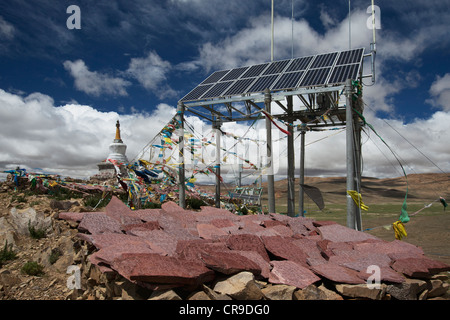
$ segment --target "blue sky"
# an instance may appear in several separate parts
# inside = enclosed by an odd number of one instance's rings
[[[0,137],[3,145],[0,156],[0,168],[5,169],[18,164],[33,168],[37,167],[75,175],[95,172],[95,163],[103,159],[113,135],[115,120],[120,118],[129,153],[137,153],[172,116],[178,100],[215,70],[270,61],[270,0],[144,0],[128,1],[112,0],[86,1],[14,0],[0,2]],[[436,172],[437,168],[405,147],[406,142],[388,128],[387,123],[396,128],[444,171],[449,171],[448,120],[450,116],[450,69],[449,64],[450,42],[450,1],[378,1],[374,3],[380,7],[381,29],[377,30],[377,83],[364,87],[364,98],[370,109],[366,110],[367,117],[399,151],[404,149],[403,157],[413,172]],[[294,57],[348,49],[348,1],[328,1],[294,0]],[[291,58],[292,0],[275,0],[275,60]],[[369,48],[373,32],[366,27],[370,0],[352,0],[352,46]],[[390,166],[376,161],[375,138],[367,136],[367,175],[389,176],[395,173]],[[307,161],[313,175],[325,169],[325,174],[342,174],[345,170],[345,161],[330,170],[330,163],[320,163],[321,153],[328,145],[320,145]],[[71,14],[65,11],[71,4],[80,7],[81,29],[68,29],[66,23]],[[244,130],[237,123],[231,130]],[[342,144],[342,139],[330,143]]]

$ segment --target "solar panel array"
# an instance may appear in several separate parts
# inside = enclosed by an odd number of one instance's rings
[[[183,101],[193,101],[216,98],[263,92],[267,88],[273,91],[277,91],[307,87],[340,84],[344,83],[348,79],[356,79],[360,70],[364,52],[364,48],[360,48],[346,51],[335,52],[305,57],[269,62],[251,66],[219,71],[214,72],[189,93],[180,100]]]

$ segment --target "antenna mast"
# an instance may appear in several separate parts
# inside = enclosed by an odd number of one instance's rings
[[[375,83],[375,65],[376,45],[376,28],[375,15],[375,11],[374,0],[371,1],[372,5],[372,25],[373,37],[373,41],[371,44],[371,53],[372,51],[371,57],[372,79],[372,83]]]

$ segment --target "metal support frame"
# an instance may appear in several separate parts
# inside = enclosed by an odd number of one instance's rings
[[[307,129],[332,126],[341,126],[346,125],[346,153],[347,175],[347,190],[357,190],[360,185],[361,167],[361,130],[353,109],[352,96],[352,80],[348,80],[344,85],[315,88],[301,88],[289,91],[272,93],[268,88],[263,94],[248,95],[237,97],[232,97],[182,104],[178,106],[181,120],[184,113],[184,108],[203,118],[212,122],[216,131],[216,146],[217,150],[216,163],[216,206],[220,206],[220,138],[220,133],[218,129],[223,122],[233,122],[255,120],[261,117],[260,111],[264,110],[275,119],[279,119],[292,124],[296,120],[302,120],[300,150],[300,168],[299,215],[304,217],[304,194],[302,186],[304,182],[305,154],[305,137]],[[269,213],[275,213],[274,176],[271,123],[269,117],[265,116],[267,148],[267,175],[268,209]],[[293,141],[293,133],[288,138],[288,215],[293,216],[295,210],[294,183],[295,165]],[[347,226],[353,229],[361,230],[361,217],[359,208],[350,196],[347,196]],[[328,114],[330,122],[319,119],[325,110],[320,108],[318,98],[319,94],[325,96],[327,105],[330,110]],[[293,111],[293,96],[298,97],[306,109]],[[283,114],[271,114],[271,102],[277,103],[283,110]],[[336,102],[341,92],[345,92],[346,100],[345,109]],[[227,112],[221,112],[213,106],[217,104],[225,105]],[[196,111],[197,106],[212,113],[209,119],[204,112]],[[232,103],[244,103],[245,108],[237,109]],[[181,139],[180,144],[180,158],[183,151],[183,144]],[[181,165],[179,170],[184,169],[184,161],[180,161]],[[287,106],[282,105],[281,100],[287,100]],[[184,177],[184,173],[180,172],[180,182]],[[292,133],[294,128],[289,125],[288,130]],[[184,199],[184,189],[180,194],[180,205],[183,192]],[[263,102],[265,107],[259,106]],[[220,123],[216,121],[220,118]]]
[[[346,104],[346,150],[347,180],[346,185],[347,191],[354,190],[360,192],[359,188],[361,179],[361,159],[360,130],[356,115],[353,112],[353,91],[351,79],[348,79],[345,86]],[[347,227],[361,231],[361,216],[360,209],[351,196],[347,194]]]
[[[304,211],[304,192],[303,187],[304,183],[305,163],[305,140],[306,128],[306,124],[302,124],[301,128],[300,157],[300,163],[299,194],[299,215],[303,217],[305,216]]]
[[[220,131],[221,124],[220,120],[216,120],[213,124],[213,128],[215,131],[216,156],[215,163],[215,172],[216,176],[215,189],[215,206],[216,208],[220,208],[220,203],[221,187],[220,183],[221,165],[221,129]]]
[[[293,113],[293,97],[291,96],[286,97],[287,101],[287,111],[289,118],[288,125],[289,123],[288,130],[289,134],[287,138],[287,144],[288,164],[288,188],[287,211],[287,216],[295,216],[295,161],[294,138],[294,133],[292,113]]]
[[[178,118],[180,122],[180,129],[181,133],[179,137],[179,145],[178,143],[179,151],[179,158],[178,162],[179,162],[178,172],[179,200],[179,206],[185,209],[186,208],[185,193],[185,171],[184,148],[184,106],[181,102],[177,106],[177,112]]]
[[[275,206],[274,183],[274,172],[273,161],[272,138],[272,134],[271,129],[272,125],[271,121],[267,115],[265,120],[266,128],[267,153],[267,169],[268,175],[267,173],[268,195],[268,209],[269,213],[275,213]],[[271,112],[271,103],[272,101],[270,89],[266,89],[264,102],[265,106],[265,110],[270,116]]]

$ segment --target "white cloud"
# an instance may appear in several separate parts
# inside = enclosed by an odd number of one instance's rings
[[[23,97],[0,89],[0,118],[2,122],[0,129],[0,138],[2,142],[2,151],[0,155],[0,166],[2,170],[20,165],[29,168],[40,168],[45,171],[73,177],[88,177],[97,172],[97,163],[105,159],[108,154],[108,147],[114,138],[116,121],[120,120],[123,140],[128,145],[127,154],[129,160],[133,160],[175,114],[175,107],[165,104],[159,104],[151,114],[138,114],[120,115],[115,112],[101,112],[90,106],[74,104],[55,106],[52,97],[38,93]],[[450,171],[448,160],[450,156],[450,150],[447,146],[450,111],[439,111],[427,119],[419,119],[407,124],[397,120],[382,120],[374,116],[370,109],[365,112],[366,119],[401,158],[408,173],[440,172],[435,166],[409,144],[410,142],[446,172]],[[323,132],[307,132],[306,137],[306,175],[345,175],[345,133],[336,134],[336,130]],[[249,129],[248,124],[236,123],[225,123],[222,127],[223,131],[246,139],[238,141],[231,137],[222,137],[222,147],[231,152],[237,152],[240,158],[248,159],[255,164],[259,163],[262,156],[264,164],[266,151],[265,136],[265,120],[257,122],[254,128]],[[364,176],[389,177],[401,175],[401,170],[390,152],[373,132],[369,137],[363,134]],[[272,132],[276,179],[286,178],[286,136],[273,126]],[[196,138],[207,138],[214,142],[211,132],[211,127],[198,118],[187,113],[186,117],[189,124],[195,129]],[[223,165],[223,174],[231,181],[236,178],[239,159],[230,153]],[[211,164],[215,158],[215,147],[211,146],[203,151],[206,163]],[[295,144],[296,153],[295,160],[298,175],[299,147],[300,140],[296,139]],[[255,173],[247,177],[247,182],[253,182],[259,174],[247,169],[245,174]],[[197,177],[210,182],[214,182],[213,178]],[[395,132],[391,127],[395,128],[402,136]]]
[[[15,29],[13,25],[8,22],[1,16],[0,17],[0,39],[6,40],[10,40],[14,38],[15,33]]]
[[[83,60],[80,59],[73,62],[71,61],[65,61],[63,64],[66,70],[70,72],[75,81],[75,88],[89,95],[98,96],[105,94],[116,96],[128,96],[126,89],[131,83],[121,78],[111,76],[106,74],[90,71]]]
[[[427,101],[434,106],[442,108],[445,111],[450,111],[450,73],[446,73],[443,77],[437,76],[436,80],[433,83],[429,91],[432,98]]]
[[[172,97],[177,95],[177,92],[172,89],[167,83],[167,74],[171,71],[172,67],[171,63],[162,59],[156,52],[149,52],[145,58],[132,58],[130,62],[129,67],[125,73],[134,78],[145,88],[151,91],[161,99],[168,97]]]
[[[25,97],[10,93],[0,89],[0,117],[2,124],[0,128],[0,139],[2,143],[2,151],[0,155],[0,168],[10,168],[18,165],[30,168],[41,168],[46,171],[76,177],[88,177],[97,172],[97,163],[105,159],[108,154],[108,147],[114,138],[116,121],[120,119],[123,139],[128,146],[127,154],[131,158],[135,156],[147,142],[155,136],[170,119],[176,111],[173,107],[161,104],[152,114],[119,115],[115,112],[101,112],[90,106],[71,104],[56,107],[52,98],[46,95],[35,93]]]

